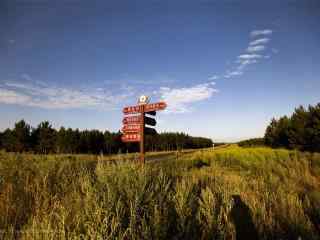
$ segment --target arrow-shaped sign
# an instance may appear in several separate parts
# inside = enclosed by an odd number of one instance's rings
[[[149,111],[151,112],[146,112],[146,114],[154,116],[156,116],[156,111]]]
[[[147,114],[147,112],[151,112],[159,110],[164,110],[167,106],[165,102],[157,102],[159,103],[148,104],[144,105],[144,110]]]
[[[145,134],[150,135],[156,135],[157,133],[155,129],[153,128],[145,127]]]
[[[156,124],[156,120],[154,118],[146,117],[145,118],[145,123],[146,125],[155,126]]]
[[[123,142],[140,142],[140,134],[128,134],[130,133],[122,135],[121,139],[122,139]]]
[[[123,113],[126,114],[140,113],[142,110],[142,105],[138,105],[134,106],[131,106],[123,108]]]
[[[123,126],[122,131],[124,133],[138,133],[140,131],[141,127],[140,125],[136,124],[127,124]]]
[[[132,124],[136,123],[134,124],[139,124],[141,120],[141,116],[139,115],[137,116],[130,116],[124,117],[122,122],[124,123],[122,124]]]

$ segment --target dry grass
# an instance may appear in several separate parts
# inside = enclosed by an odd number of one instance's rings
[[[0,226],[2,238],[7,239],[19,238],[24,239],[234,239],[238,237],[269,239],[319,239],[320,210],[320,158],[319,154],[312,154],[283,150],[273,150],[265,148],[255,148],[245,149],[232,146],[212,151],[207,150],[186,155],[175,161],[161,161],[148,164],[144,167],[125,161],[105,161],[111,158],[91,156],[41,156],[0,153]]]

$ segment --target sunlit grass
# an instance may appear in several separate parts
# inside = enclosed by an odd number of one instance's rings
[[[235,146],[213,150],[204,150],[184,155],[178,155],[167,160],[151,162],[143,166],[131,162],[135,154],[110,156],[62,155],[41,156],[0,153],[0,226],[2,238],[7,239],[17,238],[26,239],[210,239],[235,239],[236,235],[245,234],[253,238],[257,236],[262,239],[299,239],[318,239],[320,219],[320,178],[319,174],[320,162],[319,154],[300,153],[296,151],[276,150],[265,148],[242,148]]]

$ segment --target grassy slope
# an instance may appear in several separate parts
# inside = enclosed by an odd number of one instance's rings
[[[268,239],[272,238],[297,239],[300,235],[304,239],[319,239],[320,207],[320,154],[312,154],[283,150],[273,150],[265,148],[241,148],[233,146],[212,151],[208,150],[180,156],[178,160],[152,162],[143,167],[125,161],[119,164],[92,156],[40,156],[0,153],[0,229],[4,238],[20,237],[24,239],[77,239],[81,236],[85,239],[204,239],[220,238],[235,239],[236,235],[254,238]]]

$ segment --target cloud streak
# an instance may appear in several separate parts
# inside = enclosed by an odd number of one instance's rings
[[[251,53],[258,52],[262,51],[266,49],[266,47],[262,45],[259,45],[255,46],[250,46],[247,48],[247,52]]]
[[[0,82],[0,103],[5,104],[17,105],[29,107],[35,107],[45,109],[90,109],[109,110],[118,109],[125,104],[132,104],[132,98],[136,97],[138,91],[129,86],[123,86],[116,89],[116,94],[101,87],[96,87],[91,90],[83,90],[51,86],[43,83],[39,84],[30,77],[29,77],[27,82],[23,77],[24,82],[12,81]],[[211,98],[218,90],[214,88],[215,83],[211,81],[212,82],[199,84],[189,87],[174,88],[164,87],[160,87],[158,91],[154,91],[154,95],[167,102],[169,108],[164,112],[169,113],[184,113],[192,111],[191,105],[196,102],[200,102]]]
[[[263,29],[261,30],[254,30],[250,32],[250,39],[248,46],[242,54],[238,55],[236,61],[235,60],[236,65],[226,70],[226,73],[221,78],[231,78],[240,76],[244,74],[246,69],[250,65],[255,64],[264,59],[270,58],[270,56],[263,53],[267,49],[266,44],[271,40],[271,36],[273,31],[269,29]],[[218,75],[214,75],[208,79],[213,80],[218,79]]]
[[[253,59],[258,59],[262,57],[261,55],[257,54],[241,54],[243,55],[239,55],[238,58],[241,59],[246,59],[244,60]]]
[[[21,94],[18,93],[14,91],[0,88],[0,103],[11,104],[18,104],[22,105],[22,104],[30,102],[31,98],[28,96]]]
[[[180,88],[175,88],[161,87],[159,91],[162,100],[166,101],[168,105],[166,112],[169,113],[184,113],[192,111],[190,104],[201,101],[206,100],[212,97],[214,93],[219,91],[213,87],[216,83],[203,83],[205,84],[200,84],[187,88],[186,87]]]
[[[251,31],[250,36],[253,37],[264,35],[270,35],[274,32],[272,30],[268,29],[265,29],[261,30],[257,30]]]
[[[211,76],[207,79],[212,80],[216,80],[220,78],[218,75],[214,75],[212,76]]]
[[[84,91],[73,89],[53,87],[46,85],[46,86],[28,83],[9,82],[0,85],[0,103],[9,104],[13,104],[25,106],[36,107],[47,109],[61,109],[84,108],[92,108],[106,110],[110,110],[117,107],[119,103],[125,100],[134,94],[133,91],[124,91],[117,94],[107,93],[100,90],[90,91]]]
[[[262,39],[257,39],[250,42],[249,45],[251,46],[255,45],[264,44],[268,43],[270,40],[269,38],[260,38]]]

